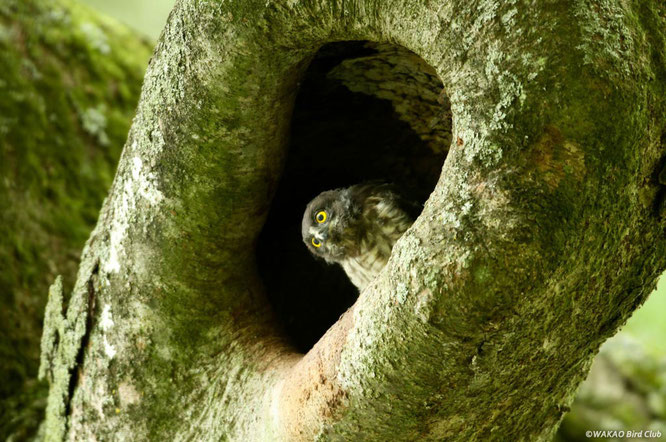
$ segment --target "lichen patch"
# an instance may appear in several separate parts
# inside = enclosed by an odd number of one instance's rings
[[[116,185],[122,188],[120,195],[113,203],[113,215],[110,222],[111,226],[109,233],[109,252],[108,257],[103,266],[104,271],[108,273],[116,273],[120,271],[121,266],[120,262],[124,254],[123,245],[130,222],[133,218],[133,213],[137,211],[137,204],[143,201],[154,207],[162,202],[164,197],[157,185],[157,179],[154,173],[146,170],[141,158],[137,156],[132,159],[129,174],[125,172],[120,180]],[[137,150],[137,143],[132,144],[132,150]]]
[[[141,395],[136,389],[134,385],[128,382],[121,382],[118,387],[118,395],[120,402],[123,407],[134,404],[138,403],[141,399]]]
[[[104,307],[101,317],[100,322],[100,326],[104,331],[108,331],[113,327],[114,323],[112,318],[111,307],[108,303]]]
[[[104,345],[104,350],[106,355],[109,359],[113,359],[115,356],[117,352],[114,346],[109,343],[106,335],[103,339]]]

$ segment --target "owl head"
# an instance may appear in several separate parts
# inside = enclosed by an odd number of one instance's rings
[[[313,255],[320,257],[329,262],[338,262],[348,257],[355,243],[354,224],[360,212],[352,198],[350,189],[338,189],[323,192],[316,197],[307,205],[302,222],[302,237],[304,242]]]

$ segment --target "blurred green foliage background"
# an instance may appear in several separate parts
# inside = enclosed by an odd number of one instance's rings
[[[650,297],[643,307],[634,314],[627,323],[621,333],[628,333],[634,336],[637,340],[642,341],[647,349],[657,355],[666,356],[666,278],[662,276],[658,284],[657,289]]]
[[[170,12],[176,0],[81,0],[81,2],[90,6],[117,19],[132,28],[155,40],[158,38]]]

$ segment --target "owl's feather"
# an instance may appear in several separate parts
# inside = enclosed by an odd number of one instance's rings
[[[322,258],[329,262],[340,264],[354,285],[363,290],[379,273],[387,263],[394,244],[411,225],[413,220],[406,210],[409,205],[388,184],[374,183],[364,183],[347,188],[324,192],[310,202],[305,211],[302,227],[303,240],[314,255]],[[328,214],[326,222],[318,223],[315,216],[323,210]],[[320,246],[314,246],[313,238],[320,242]]]

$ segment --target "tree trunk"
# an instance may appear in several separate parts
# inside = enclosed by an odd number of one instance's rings
[[[416,1],[205,2],[182,0],[172,14],[147,72],[142,97],[110,194],[85,249],[76,283],[64,316],[62,282],[53,285],[43,337],[42,372],[51,382],[45,431],[48,439],[287,440],[550,439],[599,347],[645,299],[666,264],[664,188],[666,52],[666,10],[661,2],[486,2]],[[306,355],[291,347],[268,301],[273,287],[259,278],[254,251],[282,171],[293,104],[306,69],[321,45],[341,40],[364,40],[401,46],[418,55],[440,78],[452,106],[452,142],[438,181],[415,224],[397,243],[387,267]],[[283,257],[279,249],[269,251],[275,263]]]
[[[60,272],[69,286],[75,281],[81,250],[96,221],[99,209],[110,185],[138,100],[141,83],[152,45],[115,21],[98,16],[86,8],[67,1],[2,0],[0,7],[0,306],[0,440],[23,440],[36,431],[42,419],[46,403],[47,385],[37,382],[41,328],[49,285]]]

